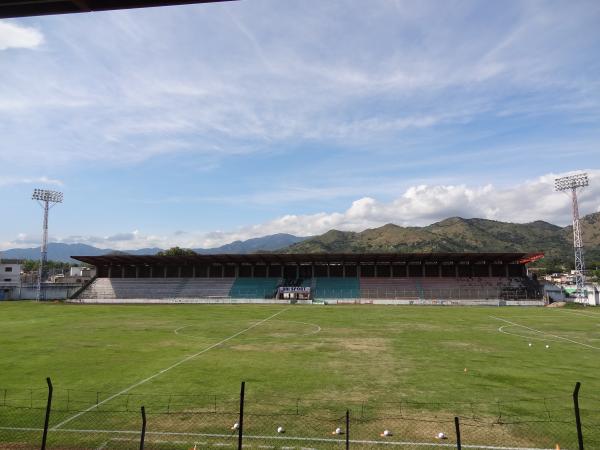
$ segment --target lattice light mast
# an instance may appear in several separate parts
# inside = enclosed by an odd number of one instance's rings
[[[45,300],[45,283],[48,275],[47,266],[47,255],[48,233],[48,221],[49,209],[58,203],[62,203],[63,199],[63,193],[61,192],[41,189],[34,189],[32,200],[36,200],[42,207],[44,211],[43,230],[41,250],[41,255],[37,287],[37,292],[36,297],[38,301]]]
[[[570,191],[572,199],[573,231],[575,262],[576,301],[583,303],[587,301],[587,296],[585,290],[585,272],[584,249],[580,223],[577,194],[577,190],[589,185],[589,181],[587,173],[583,173],[555,179],[555,188],[557,191],[566,192]]]

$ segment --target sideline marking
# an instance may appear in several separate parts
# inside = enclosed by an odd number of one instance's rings
[[[164,369],[134,384],[90,407],[85,410],[80,412],[52,427],[51,430],[55,431],[62,426],[83,415],[97,408],[101,405],[121,395],[126,393],[135,388],[177,367],[182,364],[203,354],[214,348],[219,346],[252,329],[290,309],[290,306],[272,315],[229,337],[179,361]]]
[[[434,447],[456,448],[456,444],[452,443],[419,442],[403,441],[363,440],[354,440],[350,439],[350,443],[363,444],[402,446],[423,446]],[[244,439],[258,439],[281,440],[333,443],[344,443],[346,440],[340,439],[309,437],[285,436],[261,435],[244,435]],[[154,435],[159,436],[181,436],[204,437],[231,438],[232,434],[204,433],[174,432],[157,432],[147,431],[146,436]],[[508,447],[485,445],[467,444],[463,444],[462,448],[494,450],[554,450],[547,448],[523,447]],[[85,429],[62,429],[61,432],[80,433],[92,433],[129,434],[138,435],[140,431],[124,430],[109,430],[99,429],[95,430]],[[43,428],[38,428],[0,427],[0,430],[19,431],[43,431]],[[110,440],[121,440],[118,438],[114,438]],[[135,442],[140,441],[135,438]]]
[[[315,329],[306,333],[296,334],[291,337],[301,337],[308,336],[319,333],[322,329],[320,326],[316,324],[297,321],[281,320],[277,320],[273,322],[280,322],[301,324],[311,326]],[[180,333],[179,331],[184,330],[183,329],[196,326],[195,324],[190,324],[179,327],[174,330],[174,334],[188,338],[197,339],[201,337],[197,336],[184,333]]]
[[[504,325],[500,327],[499,326],[498,331],[504,334],[519,337],[526,339],[530,339],[542,341],[555,342],[560,342],[559,340],[551,338],[547,338],[531,336],[521,335],[523,334],[511,333],[504,330],[504,329],[508,327],[512,327],[515,325]]]
[[[545,332],[523,325],[504,319],[493,316],[488,316],[494,319],[502,321],[512,325],[524,328],[534,332],[553,337],[559,339],[567,341],[571,343],[598,350],[600,350],[600,347],[596,347],[591,345],[575,341],[571,339]]]

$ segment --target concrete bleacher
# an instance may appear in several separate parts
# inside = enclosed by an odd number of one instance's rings
[[[140,299],[185,298],[221,298],[228,297],[235,278],[98,278],[78,295],[78,299]]]
[[[318,277],[308,281],[307,279],[308,286],[312,287],[313,298],[317,300],[331,298],[331,299],[354,298],[359,298],[361,292],[358,278],[328,277]]]
[[[528,288],[525,278],[486,277],[474,278],[468,277],[433,277],[389,278],[365,277],[360,279],[361,297],[369,299],[460,299],[464,300],[477,299],[508,299],[515,300],[531,298],[532,295]]]
[[[531,300],[541,298],[534,281],[521,277],[404,277],[400,278],[382,277],[345,278],[341,277],[316,277],[296,280],[298,286],[310,286],[313,298],[317,303],[329,299],[349,299],[415,301],[462,300],[469,301],[492,300],[514,301]],[[279,278],[97,278],[76,297],[80,300],[156,299],[198,299],[265,300],[274,299],[277,289],[284,281]]]
[[[228,295],[232,298],[265,299],[274,297],[278,286],[281,282],[281,278],[236,278]]]

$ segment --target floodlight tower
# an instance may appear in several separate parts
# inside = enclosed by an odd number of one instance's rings
[[[585,291],[585,265],[583,248],[584,248],[581,231],[579,213],[578,207],[577,190],[584,187],[588,186],[589,182],[587,172],[555,179],[555,190],[563,192],[570,191],[572,199],[573,231],[575,262],[576,301],[582,303],[587,302],[587,297]]]
[[[45,283],[47,276],[47,259],[48,221],[49,209],[55,205],[63,202],[63,193],[61,192],[41,189],[34,189],[32,200],[37,200],[44,210],[43,230],[41,250],[41,256],[40,263],[37,286],[37,292],[36,297],[37,301],[45,300]]]

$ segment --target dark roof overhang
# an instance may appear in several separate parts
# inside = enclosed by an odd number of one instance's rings
[[[0,0],[0,19],[8,18],[60,14],[76,13],[100,11],[123,9],[178,5],[222,2],[235,0],[123,0]]]

